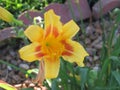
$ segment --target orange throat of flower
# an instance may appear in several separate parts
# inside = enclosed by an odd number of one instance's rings
[[[45,54],[51,56],[56,56],[60,57],[63,51],[64,51],[64,47],[60,41],[59,38],[54,37],[50,36],[52,37],[47,37],[44,41],[43,39],[42,46],[42,52],[43,50]]]

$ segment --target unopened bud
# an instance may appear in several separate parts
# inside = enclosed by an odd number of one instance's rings
[[[8,11],[0,6],[0,19],[1,19],[7,22],[13,22],[14,18],[14,16]]]
[[[1,19],[7,22],[13,22],[19,25],[23,25],[22,21],[20,21],[14,18],[14,16],[8,11],[2,7],[0,5],[0,19]]]

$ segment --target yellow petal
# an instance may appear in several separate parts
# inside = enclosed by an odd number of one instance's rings
[[[42,39],[43,35],[43,29],[37,25],[33,25],[29,26],[25,31],[25,35],[33,42],[34,41],[40,41]]]
[[[81,45],[77,42],[71,40],[67,40],[66,43],[67,43],[66,46],[68,43],[69,47],[70,48],[66,48],[65,52],[64,50],[63,58],[67,61],[71,62],[71,63],[75,62],[80,66],[84,66],[84,65],[83,61],[86,56],[88,56],[88,54],[85,50],[82,45]],[[71,49],[71,47],[72,47],[72,48]]]
[[[34,61],[38,59],[41,59],[42,55],[43,56],[45,55],[41,52],[40,48],[40,44],[36,42],[33,43],[29,45],[25,46],[19,50],[20,57],[24,60],[30,62]]]
[[[56,78],[58,75],[60,66],[60,62],[59,58],[53,57],[48,57],[50,58],[45,58],[44,62],[45,60],[45,78],[49,79]]]
[[[55,35],[60,33],[62,29],[62,24],[60,20],[60,16],[56,15],[52,9],[48,11],[44,14],[45,20],[45,31],[47,35],[49,35],[54,34],[52,35],[56,34]]]
[[[72,20],[70,21],[63,26],[63,30],[62,34],[63,38],[72,38],[79,30],[80,29],[76,23]]]

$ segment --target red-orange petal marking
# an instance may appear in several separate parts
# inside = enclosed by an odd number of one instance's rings
[[[35,55],[39,58],[43,57],[45,54],[41,52],[41,46],[37,46],[35,50],[36,54]]]
[[[53,26],[52,28],[51,25],[46,29],[46,37],[51,33],[56,37],[59,35],[58,29],[57,28]],[[51,31],[52,31],[53,32],[51,32]]]
[[[58,29],[55,27],[53,29],[53,34],[56,38],[59,34]]]
[[[66,50],[62,53],[62,55],[71,56],[73,51],[74,51],[72,46],[69,44],[64,40],[62,40],[62,45],[63,43]]]

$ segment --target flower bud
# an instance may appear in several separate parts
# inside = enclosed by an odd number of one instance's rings
[[[7,22],[13,22],[15,18],[14,17],[11,13],[2,7],[0,5],[0,19],[1,19]]]
[[[23,25],[23,22],[14,18],[14,16],[8,11],[2,7],[0,5],[0,19],[1,19],[7,22],[12,22],[17,24],[18,25]]]

